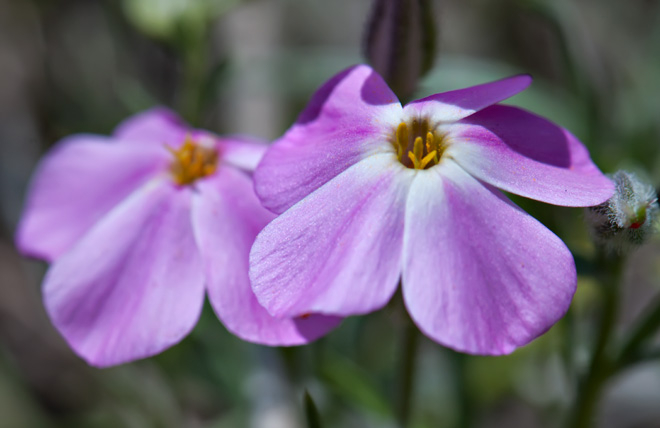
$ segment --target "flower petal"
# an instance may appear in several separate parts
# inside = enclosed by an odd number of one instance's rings
[[[569,206],[591,206],[599,204],[610,198],[613,193],[613,183],[600,172],[590,159],[586,148],[569,132],[545,119],[518,108],[498,105],[487,108],[456,125],[449,135],[450,146],[446,153],[472,175],[499,188],[516,194],[556,205]]]
[[[260,302],[273,315],[279,317],[292,317],[316,312],[343,316],[370,312],[384,306],[395,291],[400,274],[405,197],[414,172],[399,165],[394,156],[382,154],[370,157],[351,167],[302,200],[272,222],[258,235],[250,255],[250,275],[255,293]]]
[[[506,354],[529,342],[547,330],[566,313],[576,288],[576,272],[572,255],[559,238],[507,199],[495,189],[474,179],[451,160],[418,175],[412,185],[407,203],[404,248],[403,292],[404,300],[412,318],[424,333],[437,342],[461,352],[491,355]]]
[[[327,333],[339,324],[342,318],[318,315],[295,319],[286,318],[282,319],[273,318],[258,302],[252,290],[248,275],[248,260],[250,249],[258,233],[275,216],[263,207],[254,193],[251,179],[244,173],[226,166],[219,169],[215,175],[198,183],[198,191],[193,200],[193,226],[205,269],[209,298],[216,313],[230,332],[247,341],[270,345],[295,345],[307,343]]]
[[[151,182],[144,186],[119,205],[94,227],[68,252],[53,264],[44,281],[44,298],[46,307],[52,321],[73,349],[93,366],[110,366],[154,355],[179,342],[193,328],[201,312],[204,290],[204,280],[201,261],[194,240],[190,217],[190,192],[165,182]]]
[[[265,207],[277,213],[281,213],[313,191],[349,167],[372,153],[391,148],[389,141],[400,121],[401,107],[397,99],[379,75],[365,65],[351,68],[335,76],[316,92],[294,126],[270,148],[255,172],[255,188]]]
[[[243,170],[251,172],[254,171],[268,148],[266,143],[252,138],[235,136],[237,137],[223,137],[218,139],[218,145],[221,155],[222,161],[226,162]]]
[[[107,138],[90,135],[76,135],[61,141],[41,162],[30,186],[23,215],[17,230],[16,245],[25,254],[52,261],[70,248],[96,222],[118,203],[147,180],[166,168],[168,154],[165,150],[154,147],[140,147],[120,145]]]
[[[531,84],[532,78],[528,75],[518,75],[496,81],[457,90],[436,94],[407,104],[404,108],[404,115],[409,116],[425,117],[434,122],[447,122],[459,120],[487,107],[495,104],[513,96],[527,88]]]
[[[114,131],[113,136],[120,141],[130,143],[136,143],[153,144],[161,146],[165,145],[176,147],[184,141],[185,137],[191,130],[189,126],[184,122],[172,111],[163,107],[156,107],[132,116],[120,123]]]

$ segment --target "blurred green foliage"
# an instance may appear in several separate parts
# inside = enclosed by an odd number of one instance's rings
[[[195,31],[195,29],[203,29],[210,25],[216,18],[239,4],[241,0],[123,0],[122,4],[124,12],[128,20],[146,35],[158,39],[169,40],[175,37],[181,31]]]

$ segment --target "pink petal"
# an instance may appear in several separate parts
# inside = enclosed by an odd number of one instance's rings
[[[213,177],[199,182],[198,191],[193,200],[193,225],[205,268],[209,298],[217,314],[229,331],[247,341],[270,345],[295,345],[307,343],[325,334],[338,325],[342,318],[317,315],[296,319],[275,319],[257,301],[251,287],[248,275],[248,259],[250,248],[257,234],[275,215],[262,207],[254,193],[252,183],[246,174],[231,167],[221,167]]]
[[[268,148],[266,143],[255,139],[235,136],[236,137],[223,137],[218,139],[218,145],[221,155],[223,161],[246,171],[254,171]]]
[[[425,117],[434,122],[446,122],[459,120],[487,107],[502,101],[522,91],[528,87],[533,79],[528,75],[519,75],[500,80],[466,88],[437,94],[409,103],[404,108],[404,112],[407,117]]]
[[[168,154],[164,149],[153,147],[140,147],[120,145],[107,138],[89,135],[76,135],[61,141],[41,162],[30,186],[23,216],[17,230],[16,245],[25,254],[52,261],[70,248],[98,220],[144,182],[166,168]]]
[[[204,279],[202,265],[194,239],[190,217],[190,192],[163,181],[148,183],[115,208],[95,226],[68,252],[53,264],[44,281],[44,298],[46,307],[53,323],[75,351],[90,364],[101,367],[115,365],[156,354],[177,343],[193,328],[201,312],[204,290]]]
[[[562,206],[592,206],[606,201],[613,193],[613,185],[592,162],[586,149],[572,134],[545,119],[515,107],[503,106],[492,106],[462,121],[449,133],[450,147],[447,154],[455,159],[470,174],[504,190],[526,197]]]
[[[362,65],[351,68],[334,77],[318,90],[293,127],[269,149],[255,173],[255,188],[265,207],[277,213],[281,213],[313,191],[349,167],[375,152],[382,151],[384,147],[391,150],[388,142],[400,121],[401,107],[396,97],[381,78],[370,67]]]
[[[393,155],[374,155],[351,167],[302,200],[272,222],[258,235],[250,255],[250,275],[255,293],[260,302],[273,315],[279,317],[292,317],[316,312],[343,316],[370,312],[384,306],[395,291],[400,274],[405,196],[414,172],[400,166]]]
[[[474,179],[451,160],[446,160],[439,166],[420,173],[412,184],[407,202],[404,247],[403,294],[406,305],[414,321],[427,336],[446,346],[462,352],[489,355],[506,354],[529,342],[547,330],[566,313],[576,288],[576,273],[572,255],[559,238],[507,199],[497,190]]]
[[[176,147],[184,141],[186,134],[191,132],[190,127],[184,122],[173,112],[163,107],[156,107],[134,115],[120,123],[114,131],[113,136],[120,141],[130,143],[135,143],[152,144],[162,146],[167,145],[172,147]]]

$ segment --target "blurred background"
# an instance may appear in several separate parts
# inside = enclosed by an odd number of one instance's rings
[[[126,116],[154,105],[169,105],[193,124],[221,134],[251,134],[271,141],[289,127],[316,87],[343,68],[362,61],[362,47],[371,4],[369,0],[0,0],[0,427],[213,427],[304,428],[303,393],[310,391],[325,427],[394,427],[393,411],[399,398],[398,363],[404,350],[398,333],[405,327],[405,312],[396,301],[379,313],[347,319],[336,331],[310,346],[280,350],[243,343],[229,334],[207,306],[196,329],[181,344],[153,358],[106,370],[92,369],[74,355],[52,327],[41,304],[40,284],[46,265],[20,257],[11,243],[30,176],[40,157],[63,136],[79,132],[107,134]],[[422,96],[527,72],[536,78],[530,89],[508,101],[545,116],[571,130],[587,145],[595,162],[607,173],[626,167],[660,187],[660,0],[433,0],[432,5],[437,35],[435,66],[423,79],[416,94]],[[575,398],[575,372],[586,364],[600,298],[588,261],[594,254],[579,209],[553,207],[515,197],[515,201],[560,236],[576,256],[580,286],[569,315],[544,336],[507,357],[491,358],[460,355],[420,337],[411,413],[412,427],[561,427],[565,412]],[[660,427],[660,358],[655,358],[622,373],[609,383],[598,413],[598,427]],[[620,335],[660,287],[660,245],[656,240],[638,249],[629,259],[624,274],[623,316],[617,330]]]

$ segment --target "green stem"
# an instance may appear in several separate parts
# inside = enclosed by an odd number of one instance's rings
[[[184,54],[182,97],[182,109],[184,117],[193,125],[199,125],[201,112],[201,89],[204,78],[205,70],[205,62],[202,42],[202,46],[196,46]]]
[[[397,420],[401,428],[406,428],[409,422],[411,410],[415,372],[416,356],[419,334],[416,326],[408,319],[406,325],[403,329],[401,350],[402,352],[397,394],[395,394],[395,405]]]
[[[317,408],[311,396],[306,389],[303,396],[303,403],[305,416],[307,424],[307,428],[322,428],[321,418]]]
[[[584,428],[593,426],[595,413],[602,388],[606,381],[613,372],[613,360],[609,352],[609,347],[616,323],[619,307],[619,299],[618,286],[622,263],[622,259],[608,260],[601,258],[599,265],[603,274],[601,281],[603,296],[603,310],[596,344],[587,373],[578,387],[578,395],[572,415],[572,419],[569,426],[575,428]]]
[[[576,319],[572,306],[561,321],[563,329],[563,336],[564,338],[561,351],[564,362],[569,379],[575,379],[576,369],[574,361],[574,351],[576,343],[576,330],[575,325]]]
[[[175,46],[181,58],[182,72],[180,84],[180,91],[178,95],[179,110],[188,123],[194,126],[199,126],[202,111],[201,107],[202,93],[207,72],[208,27],[203,25],[199,26],[192,25],[184,20],[179,26]]]
[[[457,413],[457,417],[454,426],[458,428],[470,428],[473,424],[474,406],[467,388],[467,373],[466,360],[469,356],[453,351],[449,350],[450,354],[450,362],[454,376],[454,392],[458,400]]]
[[[633,361],[637,359],[643,347],[651,336],[660,328],[660,296],[658,296],[654,302],[641,318],[633,329],[631,334],[628,335],[629,339],[624,343],[616,360],[616,368],[623,368]]]
[[[653,348],[651,349],[645,350],[636,355],[634,359],[629,362],[631,363],[641,363],[649,361],[655,361],[660,360],[660,348]]]
[[[291,385],[296,385],[300,381],[301,375],[301,368],[299,358],[300,349],[296,347],[278,347],[277,349],[285,374],[286,378]]]

